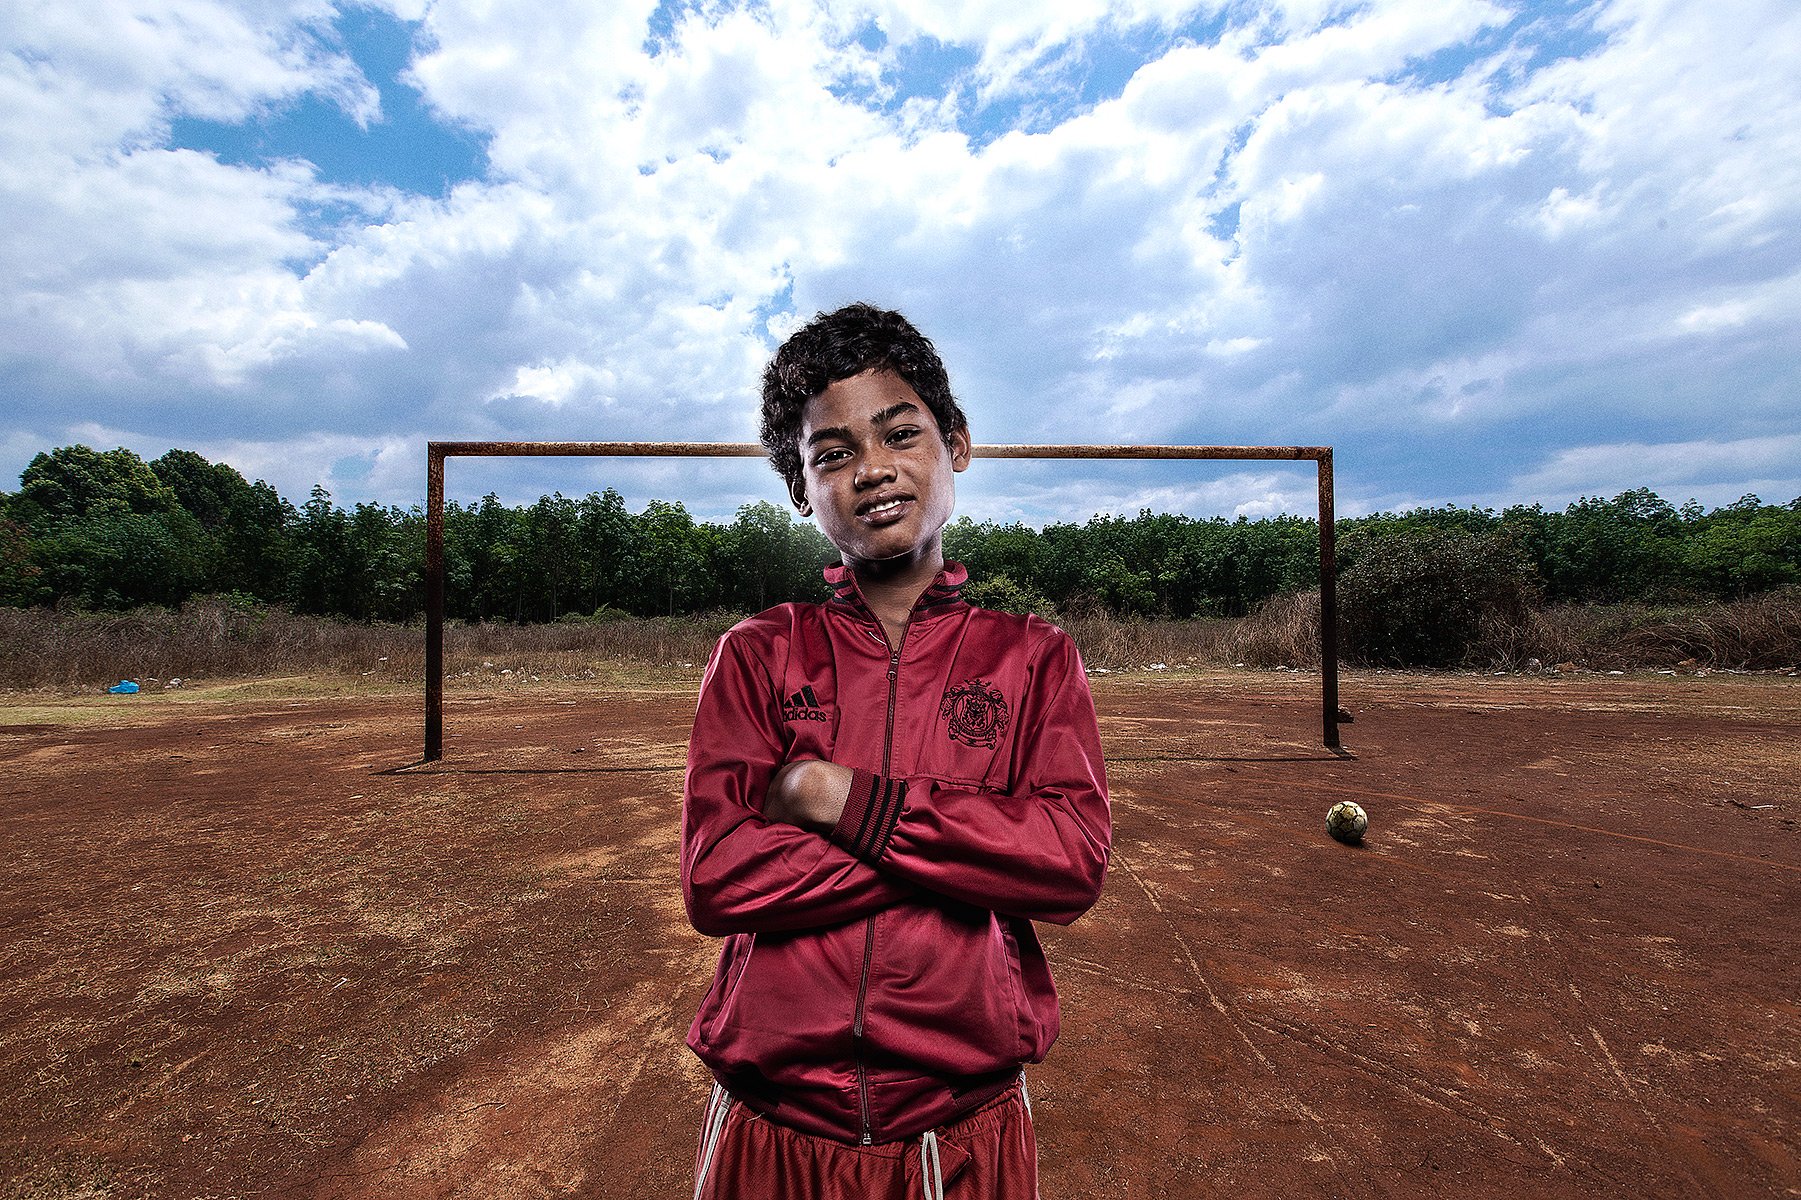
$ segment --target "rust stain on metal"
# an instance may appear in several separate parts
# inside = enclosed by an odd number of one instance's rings
[[[1326,747],[1335,751],[1342,751],[1339,730],[1335,532],[1335,491],[1332,452],[1327,447],[1318,461],[1318,519],[1323,738]]]
[[[623,457],[758,458],[766,453],[759,443],[676,442],[584,442],[436,441],[427,444],[426,614],[424,762],[441,760],[443,749],[443,640],[445,612],[444,553],[444,464],[447,457]],[[1320,611],[1323,739],[1326,747],[1340,751],[1335,550],[1335,507],[1332,447],[1311,446],[1062,445],[993,444],[973,447],[974,457],[1001,459],[1308,461],[1317,463],[1320,543]]]
[[[974,457],[1005,459],[1237,460],[1323,460],[1330,457],[1330,447],[1287,446],[1283,447],[1054,444],[1050,445],[978,444],[972,450]],[[763,457],[766,452],[759,443],[670,442],[554,442],[460,441],[429,443],[429,451],[443,457]]]
[[[443,637],[445,600],[444,557],[444,457],[434,444],[428,448],[426,555],[426,589],[425,704],[424,761],[438,761],[442,755]]]
[[[765,452],[759,443],[674,442],[523,442],[501,441],[428,442],[428,451],[447,457],[501,457],[524,456],[579,457],[762,457]]]

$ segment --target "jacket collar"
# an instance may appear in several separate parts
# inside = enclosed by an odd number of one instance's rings
[[[913,617],[922,620],[964,603],[960,591],[969,577],[962,563],[947,560],[944,567],[934,578],[917,600],[912,611]],[[864,599],[849,568],[840,564],[824,567],[823,575],[835,592],[830,603],[846,605],[871,623],[879,623]]]

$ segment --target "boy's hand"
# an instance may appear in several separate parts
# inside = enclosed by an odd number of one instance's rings
[[[766,796],[763,814],[766,819],[791,824],[820,833],[829,833],[835,827],[849,796],[853,773],[850,769],[822,760],[797,760],[782,767],[772,779]]]

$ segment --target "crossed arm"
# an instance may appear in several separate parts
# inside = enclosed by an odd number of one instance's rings
[[[765,800],[764,815],[767,820],[790,824],[828,836],[838,822],[849,797],[855,772],[849,768],[828,761],[805,759],[785,763],[773,776]]]
[[[773,684],[736,637],[723,638],[706,675],[690,753],[683,817],[682,882],[690,919],[705,934],[791,930],[835,925],[933,895],[1019,917],[1068,923],[1092,905],[1104,880],[1111,835],[1104,774],[1091,698],[1072,642],[1059,632],[1040,646],[1018,714],[1022,777],[1011,795],[957,788],[924,777],[884,778],[818,759],[787,762]],[[739,735],[730,746],[722,744],[724,729]]]
[[[705,676],[689,749],[683,808],[681,877],[685,905],[694,928],[707,936],[826,927],[858,919],[918,896],[915,888],[887,877],[817,833],[778,817],[770,808],[773,781],[785,765],[786,744],[772,684],[762,663],[738,635],[728,634],[718,644]]]

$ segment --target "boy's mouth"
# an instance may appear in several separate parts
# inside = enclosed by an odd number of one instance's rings
[[[856,515],[859,520],[869,525],[885,525],[901,518],[912,506],[914,498],[904,495],[893,495],[877,498],[858,507]]]

